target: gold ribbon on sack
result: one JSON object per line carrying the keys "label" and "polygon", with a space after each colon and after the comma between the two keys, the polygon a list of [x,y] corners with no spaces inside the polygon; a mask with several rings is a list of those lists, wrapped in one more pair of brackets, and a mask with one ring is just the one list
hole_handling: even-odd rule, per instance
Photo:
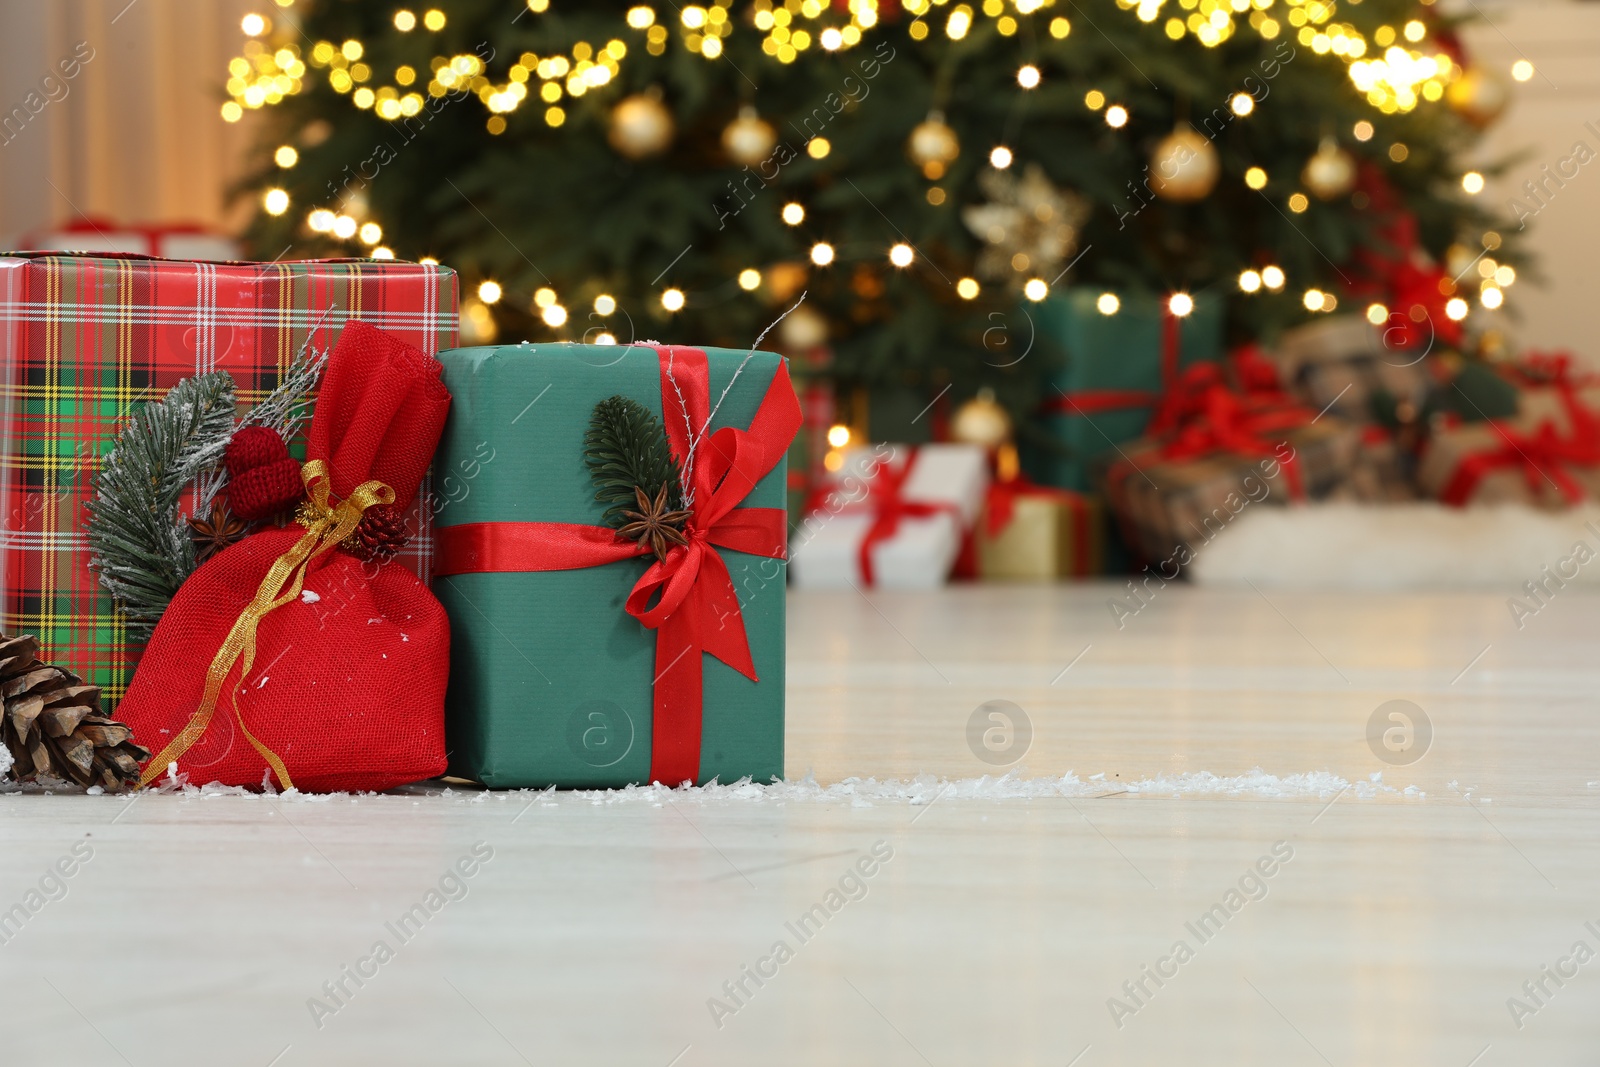
{"label": "gold ribbon on sack", "polygon": [[[203,736],[213,716],[223,685],[236,664],[242,661],[239,677],[241,686],[254,661],[258,624],[267,614],[299,597],[308,565],[352,534],[368,507],[395,502],[394,489],[377,480],[364,482],[336,505],[329,504],[331,489],[327,465],[322,459],[304,463],[301,474],[309,497],[309,506],[302,509],[300,520],[307,528],[306,534],[272,564],[253,598],[240,615],[209,667],[202,702],[178,736],[146,765],[138,786],[146,786]],[[242,734],[270,766],[284,789],[295,788],[282,759],[250,732],[235,701],[234,714]]]}

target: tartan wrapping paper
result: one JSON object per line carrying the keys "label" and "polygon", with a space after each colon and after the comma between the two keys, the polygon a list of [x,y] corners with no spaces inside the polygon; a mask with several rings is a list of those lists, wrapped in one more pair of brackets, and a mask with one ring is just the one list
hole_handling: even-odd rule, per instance
{"label": "tartan wrapping paper", "polygon": [[[330,349],[345,321],[358,318],[432,354],[454,345],[458,326],[455,273],[437,266],[356,260],[261,263],[172,261],[130,256],[17,253],[0,256],[0,401],[0,497],[6,510],[0,538],[0,630],[38,634],[42,655],[101,687],[108,706],[122,697],[139,656],[112,601],[88,567],[91,555],[84,530],[94,471],[137,403],[160,397],[184,377],[224,369],[237,381],[239,416],[273,390],[315,325],[315,347]],[[441,504],[426,481],[410,521],[414,539],[400,558],[427,582],[432,548],[432,521]],[[303,457],[303,432],[291,451]]]}
{"label": "tartan wrapping paper", "polygon": [[[1460,423],[1438,427],[1430,436],[1418,462],[1416,478],[1420,489],[1428,496],[1441,499],[1463,461],[1475,454],[1500,450],[1508,446],[1507,430],[1520,435],[1531,435],[1547,422],[1563,435],[1572,434],[1573,424],[1558,387],[1533,387],[1518,391],[1518,414],[1512,419]],[[1535,474],[1531,480],[1523,464],[1499,467],[1484,474],[1463,503],[1493,505],[1516,503],[1558,510],[1571,504],[1551,476],[1556,464],[1542,456],[1525,455]],[[1600,499],[1600,467],[1561,463],[1561,471],[1578,484],[1587,499]],[[1589,386],[1575,389],[1575,398],[1590,411],[1600,411],[1600,388]]]}
{"label": "tartan wrapping paper", "polygon": [[1406,350],[1389,348],[1378,329],[1361,316],[1342,314],[1285,332],[1267,355],[1277,365],[1282,383],[1307,406],[1355,422],[1371,422],[1380,416],[1382,408],[1395,409],[1408,405],[1413,415],[1422,410],[1432,385],[1424,358]]}
{"label": "tartan wrapping paper", "polygon": [[[1290,484],[1280,458],[1217,452],[1199,459],[1175,461],[1162,458],[1160,443],[1142,438],[1123,447],[1127,459],[1112,463],[1105,477],[1106,497],[1129,545],[1149,563],[1172,558],[1182,545],[1196,551],[1249,507],[1264,504],[1286,505],[1292,500]],[[1305,499],[1317,500],[1349,495],[1348,483],[1361,441],[1361,427],[1327,417],[1283,433],[1283,441],[1293,450]]]}

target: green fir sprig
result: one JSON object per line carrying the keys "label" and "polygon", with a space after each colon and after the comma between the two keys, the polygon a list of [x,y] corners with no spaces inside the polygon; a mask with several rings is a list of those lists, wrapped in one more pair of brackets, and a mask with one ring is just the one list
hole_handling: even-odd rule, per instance
{"label": "green fir sprig", "polygon": [[180,585],[196,568],[195,550],[189,530],[177,514],[180,495],[196,476],[220,463],[234,428],[235,382],[227,372],[213,372],[182,380],[161,400],[147,403],[124,424],[114,449],[105,456],[95,477],[87,534],[94,557],[91,566],[126,618],[131,636],[146,639]]}
{"label": "green fir sprig", "polygon": [[675,511],[681,508],[683,495],[679,468],[661,424],[649,409],[626,396],[616,395],[599,402],[594,408],[584,440],[584,456],[597,490],[595,499],[607,505],[604,522],[619,529],[630,521],[625,514],[638,506],[637,489],[653,500],[667,487],[667,509]]}

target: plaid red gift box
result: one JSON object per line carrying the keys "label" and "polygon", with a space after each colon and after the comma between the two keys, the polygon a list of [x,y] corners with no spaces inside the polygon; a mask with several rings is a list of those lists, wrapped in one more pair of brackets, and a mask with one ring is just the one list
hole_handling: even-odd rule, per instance
{"label": "plaid red gift box", "polygon": [[[219,369],[236,379],[240,416],[271,392],[308,338],[317,349],[330,349],[345,322],[357,318],[431,354],[454,345],[458,327],[455,274],[438,266],[358,260],[263,263],[177,261],[128,256],[15,253],[0,256],[0,400],[0,496],[6,510],[0,534],[0,631],[37,633],[46,657],[101,687],[109,704],[121,698],[139,656],[109,595],[88,567],[91,556],[84,530],[94,471],[128,415],[144,400],[160,398],[181,379]],[[427,581],[432,547],[432,518],[439,505],[426,486],[409,521],[414,538],[400,558]],[[291,444],[300,455],[303,439]]]}

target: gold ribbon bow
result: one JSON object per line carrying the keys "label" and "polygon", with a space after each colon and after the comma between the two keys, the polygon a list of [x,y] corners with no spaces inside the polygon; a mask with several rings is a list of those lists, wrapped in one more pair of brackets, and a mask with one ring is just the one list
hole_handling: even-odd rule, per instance
{"label": "gold ribbon bow", "polygon": [[[258,625],[265,615],[299,597],[308,565],[352,534],[367,509],[378,504],[392,504],[396,498],[392,488],[377,480],[364,482],[336,505],[330,505],[331,484],[326,464],[322,459],[304,463],[301,474],[309,496],[309,508],[303,509],[300,521],[307,526],[307,533],[272,564],[250,604],[243,610],[209,667],[202,702],[182,731],[145,766],[139,785],[145,787],[203,736],[211,720],[224,683],[236,664],[242,660],[239,679],[241,686],[254,661]],[[295,788],[281,758],[249,732],[235,700],[234,711],[241,733],[267,762],[285,790]]]}

